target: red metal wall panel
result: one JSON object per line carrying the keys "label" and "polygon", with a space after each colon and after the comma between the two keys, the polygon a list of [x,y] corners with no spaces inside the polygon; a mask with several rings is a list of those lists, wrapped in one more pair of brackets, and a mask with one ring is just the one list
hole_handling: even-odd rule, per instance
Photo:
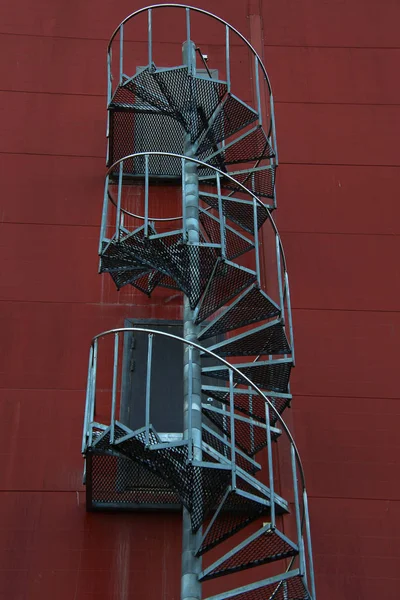
{"label": "red metal wall panel", "polygon": [[[17,0],[0,4],[0,68],[2,219],[2,275],[0,294],[2,343],[0,349],[0,443],[2,462],[0,474],[0,598],[10,600],[41,599],[80,600],[179,600],[180,516],[146,514],[112,515],[86,514],[81,476],[80,441],[89,340],[96,332],[121,325],[126,317],[179,318],[179,302],[170,289],[155,295],[151,301],[131,290],[116,292],[109,278],[97,276],[97,245],[105,165],[105,53],[108,36],[122,18],[142,5],[138,2],[74,2]],[[259,46],[264,37],[264,57],[275,91],[280,158],[277,220],[283,233],[292,285],[297,364],[291,389],[295,395],[291,420],[304,462],[309,485],[318,597],[323,600],[397,599],[400,522],[396,431],[400,424],[397,387],[399,319],[398,240],[400,210],[396,194],[400,183],[398,48],[399,2],[388,0],[382,7],[365,0],[250,2],[206,0],[194,4],[223,16]],[[214,28],[202,32],[202,46],[218,69],[222,53]],[[159,30],[160,42],[172,39],[173,21]],[[177,44],[161,43],[157,51],[176,55],[181,40]],[[234,67],[242,62],[241,54],[233,49]],[[222,580],[206,590],[223,589]]]}

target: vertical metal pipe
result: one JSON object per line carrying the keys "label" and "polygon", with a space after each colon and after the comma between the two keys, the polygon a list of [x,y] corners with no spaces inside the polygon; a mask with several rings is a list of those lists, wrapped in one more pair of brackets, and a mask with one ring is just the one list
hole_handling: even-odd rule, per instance
{"label": "vertical metal pipe", "polygon": [[104,194],[103,205],[101,225],[100,233],[99,246],[98,253],[101,254],[102,250],[102,244],[106,235],[107,222],[108,212],[108,196],[109,176],[107,175],[105,182]]}
{"label": "vertical metal pipe", "polygon": [[229,386],[230,408],[230,426],[231,448],[231,453],[232,475],[232,489],[236,489],[236,464],[235,441],[235,424],[234,401],[234,391],[233,376],[233,372],[230,368],[229,373]]}
{"label": "vertical metal pipe", "polygon": [[120,64],[119,62],[120,70],[120,84],[122,84],[123,74],[123,41],[124,43],[123,34],[123,24],[121,24],[120,29]]}
{"label": "vertical metal pipe", "polygon": [[193,447],[192,424],[192,412],[193,390],[193,347],[189,345],[188,350],[188,407],[187,428],[188,450],[188,456],[189,460],[193,460]]}
{"label": "vertical metal pipe", "polygon": [[186,41],[188,45],[190,45],[191,39],[191,33],[190,14],[190,8],[186,8],[186,27],[187,39]]}
{"label": "vertical metal pipe", "polygon": [[148,228],[149,206],[149,156],[147,153],[145,156],[145,196],[144,219],[144,234],[146,238],[148,235]]}
{"label": "vertical metal pipe", "polygon": [[230,30],[228,25],[226,25],[226,76],[227,86],[227,90],[229,93],[231,89],[231,85],[230,64]]}
{"label": "vertical metal pipe", "polygon": [[120,236],[120,225],[121,203],[122,190],[123,170],[123,162],[125,161],[121,161],[119,165],[119,169],[118,190],[117,202],[116,221],[116,239],[119,240]]}
{"label": "vertical metal pipe", "polygon": [[147,358],[146,381],[145,406],[145,442],[148,447],[150,440],[149,430],[150,426],[150,409],[151,387],[151,380],[152,358],[152,354],[153,334],[148,334],[148,351]]}
{"label": "vertical metal pipe", "polygon": [[267,449],[268,458],[269,480],[270,493],[271,505],[271,527],[275,528],[276,523],[275,506],[274,479],[273,464],[272,449],[272,445],[270,423],[270,412],[269,407],[267,403],[265,403],[266,423]]}
{"label": "vertical metal pipe", "polygon": [[116,403],[117,393],[118,371],[118,361],[119,339],[119,335],[117,332],[114,337],[114,353],[113,368],[112,391],[111,419],[110,424],[110,443],[113,444],[115,435],[115,421]]}
{"label": "vertical metal pipe", "polygon": [[274,105],[274,101],[272,93],[270,95],[271,123],[272,125],[272,131],[273,149],[275,153],[275,163],[277,167],[279,161],[278,158],[278,150],[276,136],[276,127],[275,120]]}
{"label": "vertical metal pipe", "polygon": [[290,291],[288,275],[286,271],[285,275],[286,295],[289,328],[290,340],[291,351],[292,355],[293,365],[295,364],[295,359],[294,338],[291,306]]}
{"label": "vertical metal pipe", "polygon": [[[194,460],[202,460],[202,445],[201,424],[202,420],[201,405],[201,373],[200,354],[198,350],[192,347],[189,358],[189,350],[190,346],[185,344],[184,351],[184,437],[188,440],[189,432],[189,413],[191,413],[190,424]],[[182,557],[181,600],[201,600],[202,594],[202,586],[197,577],[202,569],[202,557],[196,557],[195,553],[200,544],[202,536],[202,527],[196,533],[192,532],[190,512],[184,506],[183,511],[182,531]],[[198,244],[200,239],[199,234],[199,194],[197,164],[190,161],[185,161],[183,174],[184,182],[184,200],[186,218],[187,244],[195,244],[192,249],[190,271],[194,284],[199,275],[199,262]],[[184,301],[184,339],[197,343],[199,334],[199,326],[195,325],[194,309],[190,307],[190,300],[185,294]],[[190,65],[195,65],[195,46],[190,40],[190,11],[186,8],[187,24],[187,41],[183,46],[183,60],[191,71]],[[189,157],[193,157],[194,151],[189,134],[186,136],[184,154]],[[201,486],[191,491],[195,494],[202,494]],[[193,107],[187,107],[195,111],[195,102]],[[191,381],[189,394],[189,380]]]}
{"label": "vertical metal pipe", "polygon": [[299,554],[300,568],[300,572],[303,576],[305,573],[305,564],[303,548],[302,540],[301,521],[299,500],[297,472],[295,451],[292,443],[291,445],[291,462],[292,468],[293,486],[294,492],[295,514],[297,535]]}
{"label": "vertical metal pipe", "polygon": [[[96,390],[97,363],[98,345],[98,339],[94,340],[93,355],[93,361],[91,373],[91,394],[89,414],[89,422],[93,422],[95,414]],[[91,427],[89,435],[88,445],[91,445],[92,439],[93,430]]]}
{"label": "vertical metal pipe", "polygon": [[90,347],[87,381],[86,396],[85,407],[84,420],[82,440],[82,453],[84,453],[86,449],[87,438],[89,426],[88,415],[89,417],[89,410],[91,399],[91,375],[93,356],[93,346]]}
{"label": "vertical metal pipe", "polygon": [[259,246],[258,223],[257,202],[255,198],[253,198],[253,212],[254,234],[255,256],[256,268],[256,272],[257,282],[260,287],[261,285],[261,276],[260,265]]}
{"label": "vertical metal pipe", "polygon": [[149,67],[151,68],[153,60],[152,57],[152,9],[149,9],[148,12],[148,59]]}
{"label": "vertical metal pipe", "polygon": [[309,515],[308,502],[308,497],[305,489],[303,492],[303,498],[305,517],[306,532],[308,555],[308,563],[309,567],[310,579],[311,592],[312,600],[316,600],[315,580],[313,560],[312,547],[311,535]]}
{"label": "vertical metal pipe", "polygon": [[221,188],[220,175],[217,171],[217,183],[218,205],[220,229],[221,255],[224,260],[226,257],[225,236],[224,219],[222,201],[221,192]]}
{"label": "vertical metal pipe", "polygon": [[112,78],[111,69],[112,53],[112,49],[110,48],[107,55],[107,79],[108,77],[107,84],[107,107],[108,107],[111,101],[112,93]]}
{"label": "vertical metal pipe", "polygon": [[277,270],[278,286],[279,292],[279,296],[281,312],[281,318],[284,322],[284,310],[282,277],[281,266],[280,243],[279,234],[276,234],[276,252]]}
{"label": "vertical metal pipe", "polygon": [[185,164],[186,162],[184,158],[181,159],[182,181],[182,218],[183,238],[184,243],[186,240],[186,201],[185,180]]}
{"label": "vertical metal pipe", "polygon": [[257,108],[259,122],[259,125],[262,126],[262,117],[261,96],[260,91],[259,72],[259,68],[258,59],[256,55],[255,58],[255,76],[256,86]]}

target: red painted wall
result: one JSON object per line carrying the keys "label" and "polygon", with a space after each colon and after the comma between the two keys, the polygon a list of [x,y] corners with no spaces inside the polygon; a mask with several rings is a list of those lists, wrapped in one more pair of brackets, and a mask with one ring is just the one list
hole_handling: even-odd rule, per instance
{"label": "red painted wall", "polygon": [[[309,487],[318,598],[322,600],[398,599],[400,516],[397,431],[400,425],[397,354],[400,331],[398,271],[400,212],[396,194],[400,181],[400,84],[398,79],[400,3],[388,0],[378,5],[367,0],[303,0],[258,1],[208,0],[193,3],[226,18],[258,46],[264,42],[264,57],[274,87],[280,157],[277,220],[283,235],[291,279],[297,359],[291,387],[295,397],[290,419],[304,462]],[[127,290],[116,293],[109,278],[97,276],[97,250],[105,158],[105,49],[110,33],[123,17],[141,6],[139,1],[16,0],[0,3],[0,92],[1,248],[0,313],[2,337],[0,364],[0,599],[117,600],[179,600],[180,518],[172,515],[86,515],[80,446],[88,347],[92,335],[123,323],[124,317],[160,317],[156,295],[152,301]],[[178,303],[163,306],[163,318],[178,318]]]}

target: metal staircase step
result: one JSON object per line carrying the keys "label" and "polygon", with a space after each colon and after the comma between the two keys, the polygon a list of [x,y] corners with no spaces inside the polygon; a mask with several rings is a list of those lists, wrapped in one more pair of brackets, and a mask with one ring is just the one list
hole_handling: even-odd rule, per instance
{"label": "metal staircase step", "polygon": [[181,124],[185,131],[190,132],[192,144],[208,127],[210,119],[227,92],[227,86],[225,82],[191,75],[186,66],[165,69],[146,68],[124,82],[117,89],[114,95],[110,106],[110,110],[127,109],[139,112],[152,108],[175,119]]}
{"label": "metal staircase step", "polygon": [[310,593],[308,591],[303,578],[298,569],[295,569],[270,578],[229,591],[207,598],[206,600],[229,600],[233,598],[236,600],[312,600]]}
{"label": "metal staircase step", "polygon": [[191,75],[186,66],[178,68],[172,69],[155,70],[152,74],[160,89],[168,101],[169,105],[173,107],[176,114],[179,115],[178,120],[182,117],[191,136],[192,143],[194,143],[204,130],[208,127],[210,119],[217,108],[220,104],[227,91],[227,87],[226,83],[214,80],[210,78],[205,78]]}
{"label": "metal staircase step", "polygon": [[218,144],[238,132],[258,119],[258,113],[253,109],[231,93],[229,93],[225,98],[219,109],[218,113],[211,122],[202,139],[199,144],[196,155],[200,156],[206,151],[212,150],[214,152],[218,150]]}
{"label": "metal staircase step", "polygon": [[[246,170],[242,171],[228,171],[229,175],[252,192],[257,198],[266,197],[264,198],[274,199],[275,195],[275,177],[276,165],[269,165],[251,169],[251,171]],[[242,190],[241,186],[237,185],[232,181],[225,178],[220,186],[231,190],[234,192],[239,192]]]}
{"label": "metal staircase step", "polygon": [[[234,366],[238,369],[256,385],[265,390],[287,393],[291,368],[292,368],[292,359],[273,359],[266,361],[259,361],[252,363],[235,364]],[[210,377],[228,381],[229,379],[229,371],[227,367],[216,366],[202,367],[202,373]],[[247,381],[237,373],[234,372],[234,382],[241,383],[248,385]]]}
{"label": "metal staircase step", "polygon": [[[222,196],[222,210],[225,217],[245,230],[254,235],[255,227],[254,209],[253,202],[249,200],[245,200],[231,196]],[[203,192],[200,187],[200,198],[204,201],[211,207],[218,211],[218,195],[210,192]],[[256,211],[257,228],[259,229],[265,222],[269,216],[267,208],[257,202]],[[233,183],[225,177],[221,177],[221,186],[241,192],[244,192],[239,186],[235,187]],[[201,185],[211,185],[216,186],[216,181],[215,176],[211,177],[199,177]]]}
{"label": "metal staircase step", "polygon": [[263,291],[255,285],[253,285],[227,307],[212,321],[203,329],[199,337],[200,341],[214,336],[223,334],[235,329],[278,316],[280,312],[278,305]]}
{"label": "metal staircase step", "polygon": [[229,261],[219,260],[216,264],[208,285],[201,302],[195,323],[199,324],[228,302],[234,297],[256,280],[256,273]]}
{"label": "metal staircase step", "polygon": [[145,266],[146,267],[137,267],[136,269],[115,271],[111,271],[110,274],[118,290],[124,286],[129,284],[133,285],[135,281],[140,280],[148,274],[150,275],[149,268]]}
{"label": "metal staircase step", "polygon": [[[213,433],[208,427],[203,424],[202,435],[202,441],[216,451],[222,456],[226,457],[230,461],[232,460],[231,455],[231,449],[227,443],[227,441],[222,439],[215,431]],[[261,469],[260,465],[252,461],[250,456],[246,457],[246,451],[242,452],[237,448],[235,452],[235,460],[238,467],[251,474],[255,473]]]}
{"label": "metal staircase step", "polygon": [[268,502],[239,489],[229,489],[223,501],[206,530],[201,543],[196,553],[198,556],[207,552],[238,532],[252,522],[263,515],[268,515],[270,511]]}
{"label": "metal staircase step", "polygon": [[261,126],[258,125],[227,143],[221,148],[211,154],[209,150],[203,152],[199,158],[204,161],[209,163],[217,168],[221,169],[221,165],[243,164],[249,162],[254,162],[272,158],[276,156],[265,133]]}
{"label": "metal staircase step", "polygon": [[205,569],[199,576],[199,581],[204,581],[276,561],[293,557],[298,554],[298,547],[282,533],[278,530],[271,527],[271,524],[266,524],[262,528],[239,544],[218,560]]}
{"label": "metal staircase step", "polygon": [[[254,242],[225,224],[224,227],[224,240],[226,252],[226,257],[228,260],[232,260],[240,256],[253,249],[254,249]],[[220,220],[209,212],[202,209],[199,210],[199,219],[205,233],[211,243],[221,244],[221,229]]]}
{"label": "metal staircase step", "polygon": [[[266,419],[265,402],[264,398],[252,390],[248,390],[239,388],[234,388],[234,406],[236,410],[255,419],[261,423],[266,423]],[[203,385],[202,388],[203,397],[207,400],[211,398],[229,407],[229,388],[215,386]],[[290,394],[287,394],[283,397],[267,394],[268,398],[274,406],[279,414],[281,415],[290,404],[291,398]],[[277,420],[276,414],[270,409],[270,425],[274,426]]]}
{"label": "metal staircase step", "polygon": [[233,356],[280,355],[289,354],[291,351],[285,332],[283,322],[279,319],[270,322],[236,336],[227,339],[209,347],[208,350],[212,351],[221,356]]}
{"label": "metal staircase step", "polygon": [[[235,415],[235,444],[250,457],[252,457],[263,448],[267,446],[267,433],[265,424],[254,421],[250,422],[249,419]],[[202,405],[202,410],[203,416],[215,426],[229,441],[231,438],[231,419],[230,414],[207,403]],[[280,430],[271,429],[271,438],[273,441],[277,440],[280,434]]]}
{"label": "metal staircase step", "polygon": [[[191,512],[193,530],[200,527],[209,512],[218,504],[224,493],[231,477],[230,470],[224,465],[218,465],[216,460],[206,452],[203,452],[203,461],[200,466],[196,462],[188,461],[188,448],[187,441],[172,443],[159,443],[159,439],[153,430],[150,430],[150,445],[146,447],[146,435],[144,428],[127,436],[122,430],[123,435],[117,436],[114,446],[117,450],[132,461],[139,464],[150,472],[151,477],[155,474],[167,483],[179,498],[180,502]],[[215,464],[215,468],[208,464],[209,463]]]}

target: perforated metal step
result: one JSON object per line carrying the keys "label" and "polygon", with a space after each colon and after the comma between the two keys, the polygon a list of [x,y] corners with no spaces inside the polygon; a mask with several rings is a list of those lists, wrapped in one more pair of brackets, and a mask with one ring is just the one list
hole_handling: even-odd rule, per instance
{"label": "perforated metal step", "polygon": [[[258,452],[262,449],[267,446],[267,434],[265,424],[254,421],[250,422],[244,417],[235,416],[235,445],[250,457],[254,456]],[[216,412],[217,409],[207,404],[203,404],[202,407],[203,416],[215,426],[216,426],[220,432],[226,436],[229,441],[231,438],[231,418],[228,412]],[[274,442],[278,438],[280,434],[279,430],[271,432],[271,438]]]}
{"label": "perforated metal step", "polygon": [[216,335],[220,335],[241,327],[272,318],[280,314],[280,310],[277,304],[269,298],[267,294],[255,285],[253,285],[228,306],[212,321],[203,329],[199,337],[200,340],[207,339]]}
{"label": "perforated metal step", "polygon": [[209,347],[209,350],[215,352],[220,356],[237,356],[276,355],[288,354],[291,350],[287,340],[283,324],[280,320],[276,320],[247,331],[237,336],[231,337],[219,343]]}
{"label": "perforated metal step", "polygon": [[232,262],[219,260],[216,266],[201,302],[200,308],[196,318],[196,325],[202,322],[246,288],[256,280],[256,273],[239,266]]}
{"label": "perforated metal step", "polygon": [[[224,216],[231,221],[235,223],[250,233],[254,234],[256,224],[258,230],[263,225],[268,218],[268,212],[266,208],[258,202],[256,205],[256,217],[255,219],[253,201],[245,200],[231,196],[222,196],[222,207]],[[211,207],[218,210],[218,198],[217,194],[208,193],[200,191],[200,197]],[[227,178],[223,178],[221,182],[221,187],[226,187],[242,193],[240,186],[235,187]],[[216,186],[216,179],[214,176],[201,178],[201,184],[210,185]]]}
{"label": "perforated metal step", "polygon": [[[223,239],[225,244],[226,258],[229,260],[233,260],[251,250],[254,249],[254,242],[245,237],[244,235],[228,226],[224,225],[224,232]],[[220,220],[208,212],[201,209],[199,213],[199,219],[208,240],[212,243],[217,244],[221,244],[221,227]]]}
{"label": "perforated metal step", "polygon": [[[240,388],[234,388],[233,392],[234,396],[234,406],[236,410],[257,420],[262,423],[266,423],[265,399],[253,391]],[[205,402],[208,398],[212,398],[229,407],[229,388],[216,386],[202,385],[202,391]],[[291,397],[288,393],[284,397],[272,396],[267,394],[267,396],[276,409],[278,414],[282,414],[286,408],[290,405]],[[277,416],[271,409],[270,414],[270,425],[276,424]]]}
{"label": "perforated metal step", "polygon": [[275,157],[275,154],[264,131],[261,126],[257,126],[227,142],[224,146],[211,154],[209,149],[201,152],[199,158],[218,168],[222,165],[244,164],[248,162],[255,162]]}
{"label": "perforated metal step", "polygon": [[[292,359],[273,359],[266,361],[259,361],[252,363],[245,363],[235,364],[235,367],[255,384],[264,390],[287,393],[291,368],[292,368]],[[210,367],[203,367],[202,372],[210,377],[228,381],[229,377],[228,369],[220,366],[214,366]],[[235,371],[234,376],[234,382],[248,385],[248,381]]]}
{"label": "perforated metal step", "polygon": [[277,529],[271,528],[270,524],[267,524],[258,531],[246,539],[217,561],[204,570],[199,577],[200,581],[204,581],[265,564],[292,557],[298,554],[298,547],[293,543]]}
{"label": "perforated metal step", "polygon": [[197,553],[198,555],[202,555],[233,535],[261,516],[269,514],[269,504],[267,501],[247,493],[239,489],[228,491],[225,501],[220,510],[214,517],[207,529]]}
{"label": "perforated metal step", "polygon": [[307,589],[303,578],[297,569],[264,580],[207,598],[206,600],[229,600],[233,598],[236,600],[312,600],[310,595]]}

